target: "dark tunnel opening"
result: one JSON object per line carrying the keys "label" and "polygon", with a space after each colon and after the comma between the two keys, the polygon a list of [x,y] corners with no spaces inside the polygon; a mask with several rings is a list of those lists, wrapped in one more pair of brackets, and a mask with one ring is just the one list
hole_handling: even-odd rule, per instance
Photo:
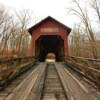
{"label": "dark tunnel opening", "polygon": [[40,36],[36,41],[35,45],[36,47],[35,54],[36,52],[36,57],[37,57],[39,61],[45,61],[46,57],[48,53],[54,53],[56,57],[56,61],[63,61],[64,57],[64,40],[60,37],[62,36],[54,35],[43,35],[45,36]]}

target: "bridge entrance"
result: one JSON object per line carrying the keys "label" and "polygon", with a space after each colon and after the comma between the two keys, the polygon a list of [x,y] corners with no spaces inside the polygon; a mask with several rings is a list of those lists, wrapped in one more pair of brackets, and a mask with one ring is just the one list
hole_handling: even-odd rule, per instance
{"label": "bridge entrance", "polygon": [[49,16],[48,17],[44,19],[35,25],[28,29],[28,31],[31,35],[32,36],[32,40],[30,54],[31,56],[35,56],[39,61],[44,61],[44,58],[45,60],[47,54],[50,53],[54,53],[56,56],[56,60],[58,61],[62,61],[67,55],[68,57],[68,36],[71,30],[69,27],[61,23],[55,19]]}
{"label": "bridge entrance", "polygon": [[64,58],[64,40],[60,37],[62,36],[56,35],[45,35],[43,36],[44,35],[40,36],[36,41],[35,46],[35,52],[36,56],[39,60],[40,61],[44,61],[48,53],[54,53],[56,57],[57,62],[58,61],[62,61]]}

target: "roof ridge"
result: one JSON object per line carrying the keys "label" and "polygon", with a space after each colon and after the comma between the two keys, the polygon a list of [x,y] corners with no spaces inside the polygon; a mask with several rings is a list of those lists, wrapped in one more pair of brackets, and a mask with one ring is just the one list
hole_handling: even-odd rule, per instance
{"label": "roof ridge", "polygon": [[54,18],[50,16],[47,16],[47,17],[43,19],[28,29],[28,31],[31,35],[32,34],[33,28],[37,27],[37,26],[46,20],[50,18],[51,19],[55,21],[67,29],[68,33],[70,33],[71,29],[72,28],[70,28],[64,24],[60,22]]}

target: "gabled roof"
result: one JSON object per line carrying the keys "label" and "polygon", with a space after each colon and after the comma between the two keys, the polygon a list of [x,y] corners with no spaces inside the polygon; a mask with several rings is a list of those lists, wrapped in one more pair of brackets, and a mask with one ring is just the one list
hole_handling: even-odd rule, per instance
{"label": "gabled roof", "polygon": [[45,22],[46,20],[51,19],[62,26],[67,30],[68,34],[71,32],[71,28],[70,28],[57,20],[50,16],[46,17],[46,18],[42,20],[38,23],[28,29],[28,31],[32,36],[32,31],[36,28],[41,24]]}

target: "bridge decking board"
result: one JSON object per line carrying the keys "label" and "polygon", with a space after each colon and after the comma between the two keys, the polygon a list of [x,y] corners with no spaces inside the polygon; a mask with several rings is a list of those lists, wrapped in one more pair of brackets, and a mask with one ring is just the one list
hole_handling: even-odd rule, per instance
{"label": "bridge decking board", "polygon": [[[62,98],[59,97],[59,99],[55,98],[55,100],[60,100],[58,99],[65,100],[90,100],[88,99],[93,100],[99,100],[92,95],[91,94],[85,86],[81,84],[79,80],[74,77],[74,75],[67,69],[66,69],[62,63],[55,63],[51,64],[51,67],[49,63],[49,70],[47,70],[48,66],[48,64],[44,63],[40,63],[32,72],[28,74],[26,78],[4,99],[1,95],[0,100],[50,100],[51,100],[52,97],[53,99],[54,100],[53,96],[54,96],[54,95],[54,91],[59,92],[59,89],[62,90],[59,83],[60,82],[61,82],[62,88],[63,86],[64,91],[63,93],[65,94],[67,98],[66,99]],[[46,93],[47,94],[50,96],[46,96],[46,98],[44,99]],[[53,67],[54,67],[56,71],[54,71]],[[57,77],[59,77],[60,81],[59,81]],[[47,83],[50,81],[50,84]],[[54,78],[52,79],[49,78]],[[55,81],[54,83],[52,82]],[[47,93],[51,93],[51,94],[50,94]],[[53,95],[51,95],[52,94],[53,94]],[[43,96],[44,94],[44,97]]]}

